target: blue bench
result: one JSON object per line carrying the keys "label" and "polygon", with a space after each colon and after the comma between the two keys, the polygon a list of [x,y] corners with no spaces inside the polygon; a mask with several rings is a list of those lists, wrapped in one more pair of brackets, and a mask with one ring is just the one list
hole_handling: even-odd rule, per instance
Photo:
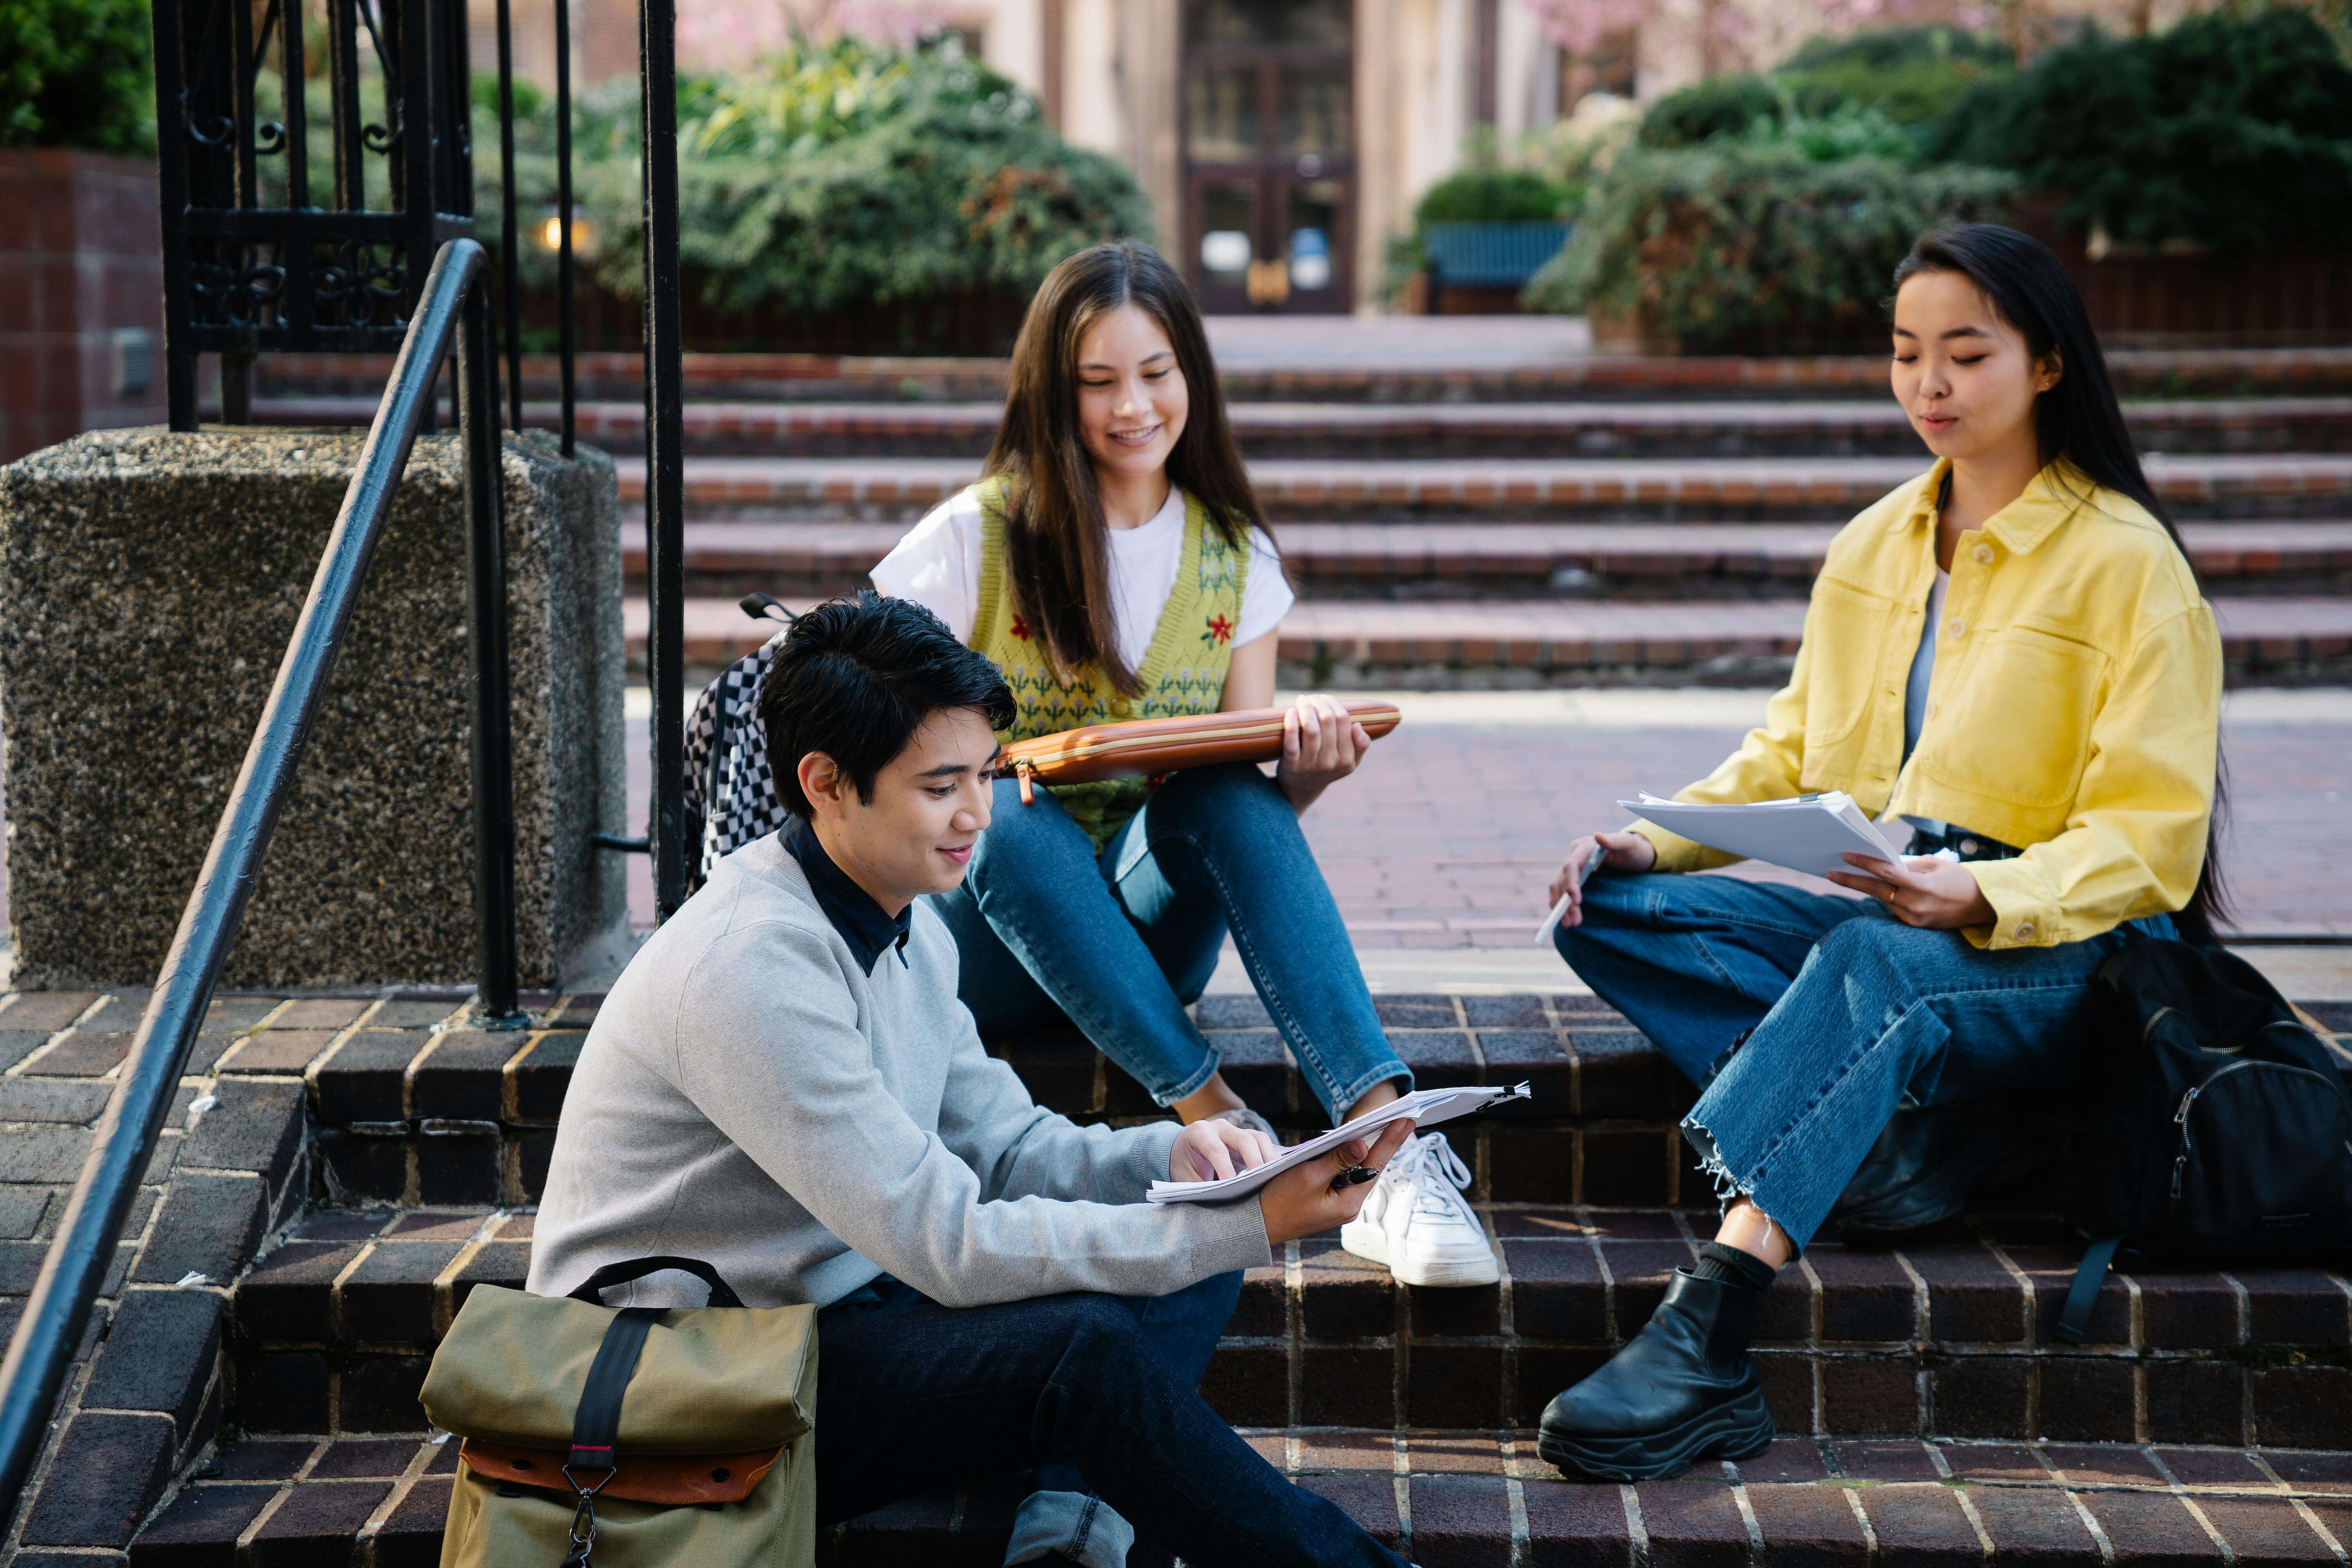
{"label": "blue bench", "polygon": [[1444,290],[1475,289],[1511,297],[1493,301],[1502,310],[1516,309],[1516,293],[1566,244],[1573,226],[1557,222],[1439,222],[1429,225],[1423,239],[1428,282],[1427,310],[1439,314]]}

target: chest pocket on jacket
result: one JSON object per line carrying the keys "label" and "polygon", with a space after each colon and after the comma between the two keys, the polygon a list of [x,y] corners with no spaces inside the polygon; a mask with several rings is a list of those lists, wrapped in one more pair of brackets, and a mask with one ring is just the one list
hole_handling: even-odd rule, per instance
{"label": "chest pocket on jacket", "polygon": [[[2100,702],[2106,660],[2086,645],[2026,626],[2013,626],[1988,634],[1937,695],[1938,711],[1923,736],[1917,763],[1924,773],[1959,790],[2031,807],[2049,809],[2072,805],[2087,758],[2091,731]],[[1944,736],[2000,737],[1997,744],[1955,744]]]}
{"label": "chest pocket on jacket", "polygon": [[[1869,713],[1880,679],[1881,649],[1904,622],[1896,602],[1825,575],[1815,583],[1805,637],[1812,651],[1806,679],[1806,787],[1842,788],[1853,769],[1841,748]],[[1818,768],[1821,776],[1839,781],[1825,784],[1812,783]]]}

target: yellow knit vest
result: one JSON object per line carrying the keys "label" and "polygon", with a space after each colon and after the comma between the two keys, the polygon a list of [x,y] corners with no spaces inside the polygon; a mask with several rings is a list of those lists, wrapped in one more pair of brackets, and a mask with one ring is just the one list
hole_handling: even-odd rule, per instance
{"label": "yellow knit vest", "polygon": [[[1119,695],[1097,665],[1080,668],[1066,684],[1055,675],[1045,649],[1016,609],[1004,573],[1004,483],[991,478],[972,488],[981,509],[982,550],[977,611],[969,644],[996,665],[1011,688],[1017,708],[1014,723],[997,734],[1003,743],[1101,723],[1215,712],[1221,704],[1250,562],[1249,551],[1227,545],[1195,497],[1186,496],[1182,552],[1174,584],[1137,677],[1142,690],[1133,699]],[[1066,812],[1088,834],[1099,849],[1141,807],[1157,781],[1133,778],[1050,787]]]}

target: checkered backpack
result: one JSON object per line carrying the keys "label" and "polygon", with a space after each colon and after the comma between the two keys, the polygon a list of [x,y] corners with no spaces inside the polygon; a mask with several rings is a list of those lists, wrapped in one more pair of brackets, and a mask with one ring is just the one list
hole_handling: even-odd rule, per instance
{"label": "checkered backpack", "polygon": [[[764,645],[733,662],[700,694],[686,731],[684,796],[687,834],[699,847],[688,879],[688,893],[699,889],[717,862],[737,849],[782,827],[789,816],[776,794],[759,705],[764,679],[786,631],[781,628]],[[780,620],[789,628],[791,615],[768,595],[747,595],[741,606],[755,618]]]}

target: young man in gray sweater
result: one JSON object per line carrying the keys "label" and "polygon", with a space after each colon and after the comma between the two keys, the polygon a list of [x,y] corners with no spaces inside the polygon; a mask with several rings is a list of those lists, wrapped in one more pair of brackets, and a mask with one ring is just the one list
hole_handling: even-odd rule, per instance
{"label": "young man in gray sweater", "polygon": [[[818,606],[793,624],[767,676],[761,711],[790,826],[732,855],[631,962],[598,1015],[569,1088],[536,1232],[530,1289],[558,1295],[609,1263],[663,1254],[708,1260],[750,1304],[819,1306],[818,1508],[826,1524],[906,1497],[1032,1468],[1038,1487],[1020,1510],[1006,1562],[1060,1561],[1118,1568],[1138,1526],[1188,1562],[1399,1567],[1400,1562],[1328,1502],[1286,1481],[1201,1400],[1196,1390],[1247,1267],[1270,1262],[1274,1247],[1351,1219],[1369,1187],[1333,1180],[1349,1164],[1379,1168],[1412,1130],[1404,1121],[1226,1205],[1146,1203],[1152,1181],[1224,1175],[1273,1156],[1269,1140],[1227,1121],[1083,1128],[1036,1106],[1009,1066],[986,1055],[958,994],[957,947],[919,895],[953,889],[989,817],[995,734],[1013,709],[997,670],[917,604],[866,595]],[[701,1305],[699,1284],[674,1272],[628,1286],[625,1305]]]}

